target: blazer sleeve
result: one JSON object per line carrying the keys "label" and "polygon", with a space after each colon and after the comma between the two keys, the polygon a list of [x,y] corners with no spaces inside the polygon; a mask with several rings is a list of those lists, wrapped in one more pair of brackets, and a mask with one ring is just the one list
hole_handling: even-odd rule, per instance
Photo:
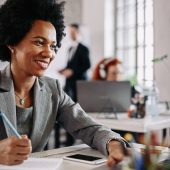
{"label": "blazer sleeve", "polygon": [[114,132],[110,129],[101,125],[96,122],[87,114],[85,112],[78,103],[74,103],[69,96],[67,96],[63,90],[61,88],[59,84],[58,85],[58,89],[60,93],[60,100],[58,114],[57,120],[59,124],[65,128],[72,136],[78,139],[80,139],[85,143],[93,148],[97,149],[101,152],[106,155],[108,154],[106,148],[107,144],[110,139],[116,139],[123,142],[124,140],[120,135]]}

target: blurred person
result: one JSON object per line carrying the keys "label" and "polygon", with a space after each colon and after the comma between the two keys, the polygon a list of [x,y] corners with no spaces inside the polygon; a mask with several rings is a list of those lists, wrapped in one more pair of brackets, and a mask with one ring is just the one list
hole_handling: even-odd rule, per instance
{"label": "blurred person", "polygon": [[[111,58],[106,58],[102,59],[99,63],[97,63],[96,67],[95,67],[92,75],[92,79],[94,80],[98,80],[115,81],[121,81],[123,76],[122,75],[122,63],[118,58],[110,57]],[[133,104],[133,101],[137,100],[139,96],[138,97],[139,92],[136,91],[134,87],[133,85],[131,88],[131,100]]]}
{"label": "blurred person", "polygon": [[95,80],[101,80],[112,81],[116,81],[120,80],[120,69],[121,61],[119,59],[115,58],[105,58],[101,60],[96,66],[93,73],[92,79]]}
{"label": "blurred person", "polygon": [[[72,45],[71,46],[68,51],[68,59],[66,68],[63,69],[58,72],[67,78],[66,79],[64,90],[73,100],[75,102],[77,102],[77,98],[76,83],[77,80],[86,80],[87,78],[87,74],[86,76],[87,71],[90,67],[89,50],[88,48],[81,43],[79,41],[79,26],[77,23],[73,23],[69,25],[69,37],[70,35]],[[68,133],[66,133],[66,139],[65,146],[69,146],[73,145],[75,141],[73,137]],[[59,133],[59,129],[60,129],[57,124],[56,127],[56,135],[60,134]],[[56,145],[60,145],[60,141],[56,141]]]}
{"label": "blurred person", "polygon": [[[94,69],[92,77],[93,80],[97,80],[112,81],[121,81],[122,79],[121,70],[122,70],[121,66],[122,62],[117,58],[109,57],[111,58],[106,58],[102,59],[99,63],[97,63],[96,67]],[[138,138],[136,133],[133,133],[133,136],[132,133],[125,133],[122,131],[117,131],[128,141],[133,142]],[[139,94],[140,93],[135,90],[134,86],[131,86],[131,102],[132,104],[136,104],[135,102],[139,103],[138,102]],[[135,114],[137,114],[136,111]]]}
{"label": "blurred person", "polygon": [[69,25],[69,33],[72,43],[72,44],[68,51],[68,59],[67,63],[66,68],[63,69],[59,71],[59,73],[66,77],[66,81],[64,89],[67,94],[76,102],[77,102],[76,83],[77,80],[86,80],[87,78],[87,70],[91,67],[89,55],[89,50],[86,46],[79,42],[78,38],[79,36],[79,25],[75,23]]}

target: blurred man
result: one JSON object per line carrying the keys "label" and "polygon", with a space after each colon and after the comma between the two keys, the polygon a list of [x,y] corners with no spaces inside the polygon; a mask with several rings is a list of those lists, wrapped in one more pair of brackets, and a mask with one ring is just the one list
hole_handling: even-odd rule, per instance
{"label": "blurred man", "polygon": [[71,37],[72,42],[72,46],[69,48],[68,53],[68,60],[66,68],[63,69],[58,72],[66,77],[66,82],[64,90],[75,102],[77,102],[76,85],[76,81],[79,80],[85,80],[87,79],[86,74],[87,70],[90,68],[89,49],[85,46],[82,43],[78,42],[79,30],[79,25],[77,24],[71,24],[69,27],[70,39]]}
{"label": "blurred man", "polygon": [[[86,80],[87,78],[86,74],[88,69],[90,68],[89,50],[88,48],[78,41],[79,31],[79,25],[77,24],[70,24],[69,27],[69,32],[72,43],[72,46],[69,48],[68,53],[68,59],[66,68],[63,69],[58,72],[66,77],[66,81],[64,89],[67,94],[73,99],[73,101],[77,102],[76,82],[78,80]],[[74,138],[67,133],[67,137],[65,145],[68,146],[73,145],[74,141]]]}

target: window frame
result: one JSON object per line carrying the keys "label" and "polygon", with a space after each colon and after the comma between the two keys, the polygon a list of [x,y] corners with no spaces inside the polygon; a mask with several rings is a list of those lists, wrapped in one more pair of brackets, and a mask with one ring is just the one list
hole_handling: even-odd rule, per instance
{"label": "window frame", "polygon": [[[153,56],[154,45],[153,42],[153,0],[133,0],[129,1],[125,0],[115,0],[114,3],[114,9],[115,13],[114,18],[114,43],[115,41],[114,50],[114,56],[115,56],[119,57],[123,62],[123,66],[127,73],[128,71],[126,70],[134,70],[132,74],[136,75],[137,77],[138,82],[141,82],[145,84],[148,81],[152,81],[153,79],[153,62],[152,64]],[[135,11],[133,12],[135,13],[134,20],[135,23],[131,25],[127,25],[128,21],[127,20],[129,9],[132,4],[133,6]],[[134,46],[131,45],[127,46],[126,45],[128,35],[128,29],[132,28],[133,26],[134,31],[134,35],[135,37],[133,41],[134,41]],[[134,66],[130,66],[128,62],[127,61],[126,54],[129,49],[134,49]],[[123,39],[122,38],[123,45],[121,49],[119,44],[118,44],[120,35],[119,31],[122,31],[122,35]],[[143,30],[143,42],[139,44],[139,35],[140,37],[139,29]],[[151,23],[147,22],[147,10],[152,13],[151,20],[150,17]],[[123,17],[123,23],[122,28],[119,24],[118,26],[118,21],[120,21],[121,17],[119,16]],[[140,12],[140,18],[142,13],[143,16],[143,24],[140,23],[139,18],[139,12]],[[151,33],[149,38],[147,31],[148,31],[152,32]],[[120,10],[122,10],[122,15],[118,15]],[[120,1],[124,5],[120,6],[119,5]],[[147,40],[151,37],[152,40],[149,41]],[[122,56],[119,56],[119,53],[122,53]],[[143,59],[139,58],[139,57],[143,56]],[[140,63],[141,60],[143,60],[143,63]],[[150,31],[148,27],[148,26],[150,26]],[[151,44],[147,44],[148,41]],[[149,59],[145,58],[149,56]],[[147,9],[151,9],[151,12],[149,10]],[[129,75],[124,75],[127,76],[131,76]],[[145,36],[147,35],[148,37]],[[148,51],[146,50],[149,49]]]}

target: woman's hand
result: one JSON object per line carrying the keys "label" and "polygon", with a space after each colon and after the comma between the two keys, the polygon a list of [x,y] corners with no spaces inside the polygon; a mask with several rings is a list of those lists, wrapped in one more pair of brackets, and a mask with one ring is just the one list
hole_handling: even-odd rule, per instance
{"label": "woman's hand", "polygon": [[122,143],[116,140],[111,140],[113,141],[110,141],[107,148],[108,148],[109,155],[108,158],[107,164],[110,168],[111,167],[116,164],[120,162],[124,159],[125,155],[127,155],[127,151],[125,147],[124,147]]}
{"label": "woman's hand", "polygon": [[18,137],[13,136],[8,138],[1,141],[0,142],[0,164],[9,165],[14,165],[22,163],[24,160],[28,159],[29,156],[32,150],[32,147],[31,142],[26,135],[23,135],[21,139],[16,138]]}

